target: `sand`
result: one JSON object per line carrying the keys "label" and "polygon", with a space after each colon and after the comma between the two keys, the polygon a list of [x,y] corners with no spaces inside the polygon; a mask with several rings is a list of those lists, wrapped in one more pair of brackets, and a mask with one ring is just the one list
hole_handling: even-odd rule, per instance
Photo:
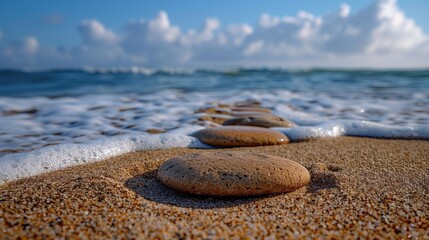
{"label": "sand", "polygon": [[162,185],[154,178],[157,167],[166,160],[182,154],[205,151],[222,151],[221,149],[209,150],[184,149],[154,150],[127,154],[97,163],[74,167],[13,182],[0,186],[0,239],[31,238],[102,238],[166,238],[250,239],[257,238],[272,239],[306,237],[336,238],[341,239],[363,237],[429,239],[429,141],[409,140],[387,140],[363,138],[342,137],[334,139],[321,139],[285,145],[229,149],[235,151],[259,152],[288,158],[306,166],[311,171],[312,181],[309,186],[292,193],[269,196],[238,198],[220,198],[198,197],[177,192]]}

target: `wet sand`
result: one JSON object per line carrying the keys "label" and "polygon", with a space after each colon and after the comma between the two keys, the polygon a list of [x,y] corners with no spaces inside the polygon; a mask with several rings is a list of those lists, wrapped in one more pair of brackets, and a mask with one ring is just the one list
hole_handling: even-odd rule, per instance
{"label": "wet sand", "polygon": [[292,193],[270,196],[231,198],[216,198],[200,197],[179,193],[160,184],[154,177],[158,166],[167,159],[187,153],[206,151],[222,151],[222,149],[207,150],[185,149],[153,150],[127,154],[101,162],[74,167],[8,183],[0,187],[0,239],[31,238],[142,238],[190,238],[226,239],[235,238],[263,238],[270,239],[306,237],[339,238],[337,239],[364,237],[429,239],[429,141],[409,140],[387,140],[363,138],[342,137],[334,139],[321,139],[275,146],[228,149],[236,151],[259,152],[288,158],[302,164],[310,170],[312,181],[309,186]]}

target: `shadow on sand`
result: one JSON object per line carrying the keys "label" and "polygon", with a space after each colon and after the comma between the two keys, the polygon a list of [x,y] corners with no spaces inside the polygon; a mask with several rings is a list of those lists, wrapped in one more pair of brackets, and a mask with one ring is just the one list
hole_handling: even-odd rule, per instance
{"label": "shadow on sand", "polygon": [[315,171],[310,173],[311,175],[311,182],[309,186],[307,188],[307,192],[311,193],[315,193],[320,190],[336,188],[338,187],[338,182],[336,177],[334,173],[328,172],[323,172]]}
{"label": "shadow on sand", "polygon": [[[173,205],[183,207],[203,209],[224,208],[255,202],[262,199],[280,195],[282,194],[247,197],[223,197],[221,198],[193,195],[180,192],[167,187],[161,183],[156,178],[156,169],[131,178],[126,181],[125,186],[135,192],[140,196],[152,201],[164,204]],[[306,191],[298,190],[297,193],[314,193],[320,190],[334,188],[338,185],[335,176],[330,173],[320,173],[316,172],[312,174],[312,180]]]}
{"label": "shadow on sand", "polygon": [[208,197],[188,194],[177,191],[167,187],[161,183],[156,178],[156,170],[152,170],[141,175],[138,175],[126,181],[125,185],[130,189],[146,199],[160,203],[178,206],[181,207],[187,207],[205,209],[220,208],[231,207],[256,201],[262,197],[246,197],[222,198]]}

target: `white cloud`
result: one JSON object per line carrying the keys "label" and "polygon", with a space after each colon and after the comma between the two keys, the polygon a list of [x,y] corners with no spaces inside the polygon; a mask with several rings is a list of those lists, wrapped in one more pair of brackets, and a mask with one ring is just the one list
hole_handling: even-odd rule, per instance
{"label": "white cloud", "polygon": [[4,44],[0,41],[0,67],[20,67],[34,65],[38,64],[37,59],[40,53],[40,48],[38,40],[35,37],[29,36],[18,42],[12,42],[8,44]]}
{"label": "white cloud", "polygon": [[245,39],[253,33],[253,29],[250,25],[246,24],[241,24],[239,25],[231,25],[227,27],[226,32],[227,38],[229,38],[230,39],[232,44],[237,46],[241,44]]}
{"label": "white cloud", "polygon": [[36,53],[37,53],[39,46],[38,40],[36,38],[32,37],[26,37],[22,43],[21,49],[24,54],[32,55]]}
{"label": "white cloud", "polygon": [[343,3],[342,5],[341,3],[339,14],[342,17],[348,17],[351,11],[351,7],[347,4]]}
{"label": "white cloud", "polygon": [[253,55],[263,48],[264,44],[264,42],[262,41],[254,41],[256,42],[252,42],[246,47],[244,51],[244,55],[249,56]]}
{"label": "white cloud", "polygon": [[78,30],[82,37],[83,43],[89,46],[96,46],[100,44],[113,44],[117,42],[118,38],[114,32],[106,28],[103,24],[96,20],[83,20],[78,28]]}
{"label": "white cloud", "polygon": [[[111,65],[118,64],[124,57],[123,51],[120,45],[121,40],[119,36],[111,30],[107,28],[100,22],[96,20],[83,20],[77,29],[80,35],[82,40],[80,44],[71,49],[71,51],[64,53],[68,55],[66,58],[68,60],[67,64],[72,65],[95,65],[99,66],[104,65]],[[56,51],[55,57],[58,58],[58,54]]]}
{"label": "white cloud", "polygon": [[278,17],[268,15],[270,14],[264,13],[260,15],[259,22],[258,22],[260,27],[265,28],[273,27],[278,25],[280,21],[280,18]]}
{"label": "white cloud", "polygon": [[421,29],[416,25],[412,19],[408,19],[402,11],[398,7],[395,0],[384,0],[379,3],[378,7],[378,11],[376,15],[378,25],[375,27],[371,37],[371,42],[367,47],[367,52],[388,51],[411,50],[428,40],[427,38],[423,33]]}
{"label": "white cloud", "polygon": [[220,27],[220,23],[217,19],[211,18],[210,18],[206,20],[204,27],[200,34],[198,36],[200,42],[209,41],[213,39],[214,35],[214,31],[218,29]]}
{"label": "white cloud", "polygon": [[[262,13],[255,27],[246,23],[222,26],[217,18],[208,18],[199,30],[194,29],[183,31],[176,25],[171,23],[167,13],[161,10],[154,19],[133,21],[126,24],[123,31],[115,33],[96,20],[84,20],[78,28],[82,41],[72,49],[60,50],[39,46],[37,39],[30,37],[18,44],[0,46],[0,67],[8,63],[18,67],[27,65],[45,67],[61,64],[65,66],[79,66],[83,65],[106,66],[129,65],[164,66],[232,65],[310,67],[319,66],[342,67],[416,67],[429,66],[429,38],[413,20],[407,17],[397,5],[395,0],[377,0],[366,8],[353,14],[349,5],[343,4],[336,10],[328,14],[317,16],[305,11],[300,11],[294,16],[273,16],[267,13]],[[14,60],[9,63],[5,58],[12,56]],[[26,58],[31,55],[32,62]]]}
{"label": "white cloud", "polygon": [[154,19],[147,21],[144,18],[139,21],[128,23],[125,27],[125,35],[120,44],[130,58],[130,61],[134,64],[161,65],[175,65],[190,59],[188,48],[182,39],[185,37],[180,28],[170,23],[168,16],[166,12],[161,11]]}

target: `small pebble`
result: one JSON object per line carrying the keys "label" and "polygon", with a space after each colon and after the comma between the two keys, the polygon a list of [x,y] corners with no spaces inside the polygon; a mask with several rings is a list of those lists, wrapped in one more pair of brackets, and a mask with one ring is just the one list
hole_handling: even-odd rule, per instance
{"label": "small pebble", "polygon": [[166,131],[162,129],[158,129],[152,128],[154,129],[147,129],[146,132],[152,134],[158,134],[165,133]]}
{"label": "small pebble", "polygon": [[269,109],[265,108],[249,107],[235,107],[231,108],[232,111],[239,112],[259,112],[271,114],[273,112]]}
{"label": "small pebble", "polygon": [[228,118],[219,117],[213,116],[209,116],[205,115],[207,116],[202,116],[197,119],[200,121],[207,121],[212,122],[218,124],[223,124]]}
{"label": "small pebble", "polygon": [[223,147],[249,147],[253,146],[276,145],[289,143],[288,137],[282,133],[274,130],[263,128],[258,127],[242,126],[223,126],[221,127],[217,127],[204,129],[196,132],[192,135],[197,138],[204,143],[214,146]]}
{"label": "small pebble", "polygon": [[295,126],[295,124],[289,121],[277,116],[271,115],[256,115],[258,116],[253,116],[241,117],[229,119],[223,122],[223,125],[240,125],[253,126],[269,128],[272,127],[291,127]]}

